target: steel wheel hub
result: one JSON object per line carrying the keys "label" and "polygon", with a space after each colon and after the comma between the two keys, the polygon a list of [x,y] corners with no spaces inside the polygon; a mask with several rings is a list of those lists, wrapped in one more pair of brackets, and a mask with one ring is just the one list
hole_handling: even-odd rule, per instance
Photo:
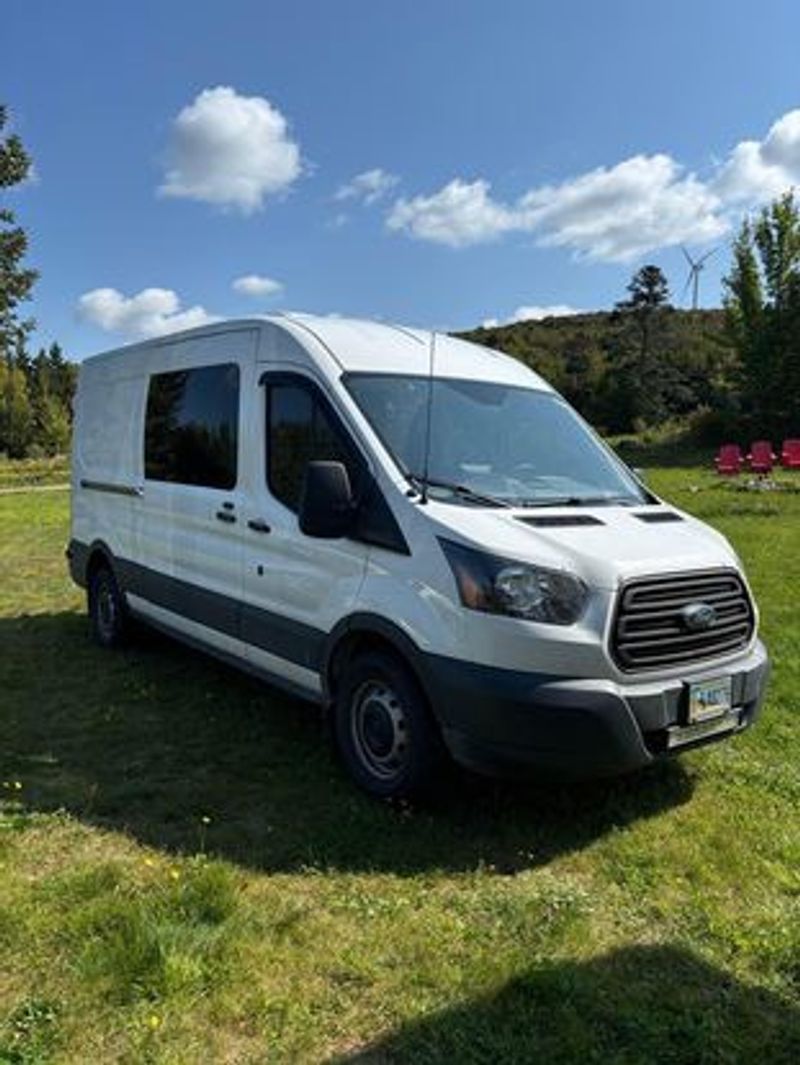
{"label": "steel wheel hub", "polygon": [[390,779],[399,775],[405,766],[408,755],[407,723],[399,698],[391,687],[383,681],[367,681],[357,690],[353,697],[351,717],[352,737],[357,753],[373,774],[384,779]]}

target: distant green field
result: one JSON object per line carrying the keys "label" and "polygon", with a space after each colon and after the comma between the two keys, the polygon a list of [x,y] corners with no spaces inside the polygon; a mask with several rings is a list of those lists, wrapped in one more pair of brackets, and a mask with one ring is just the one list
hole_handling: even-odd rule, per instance
{"label": "distant green field", "polygon": [[52,484],[69,482],[69,461],[67,456],[58,456],[50,458],[32,459],[17,461],[10,461],[0,456],[0,489]]}
{"label": "distant green field", "polygon": [[355,792],[331,758],[315,711],[160,637],[147,636],[126,652],[104,653],[88,643],[81,595],[65,574],[68,492],[0,494],[0,1063],[125,1063],[389,1062],[797,1063],[800,1048],[800,493],[738,492],[706,471],[675,465],[648,473],[654,489],[719,527],[732,539],[750,574],[775,668],[767,706],[758,727],[741,737],[623,781],[584,786],[512,785],[461,777],[428,809],[382,807]]}

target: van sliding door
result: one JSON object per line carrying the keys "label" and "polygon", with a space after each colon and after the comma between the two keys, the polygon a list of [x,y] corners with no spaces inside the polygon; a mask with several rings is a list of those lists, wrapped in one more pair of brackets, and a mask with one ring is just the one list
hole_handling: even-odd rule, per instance
{"label": "van sliding door", "polygon": [[239,332],[202,337],[171,346],[168,359],[158,360],[170,369],[159,369],[150,376],[145,417],[144,448],[144,491],[139,503],[137,549],[139,580],[133,605],[148,616],[190,638],[237,657],[243,657],[240,629],[242,586],[242,547],[241,506],[244,495],[243,430],[242,398],[254,372],[254,332]]}

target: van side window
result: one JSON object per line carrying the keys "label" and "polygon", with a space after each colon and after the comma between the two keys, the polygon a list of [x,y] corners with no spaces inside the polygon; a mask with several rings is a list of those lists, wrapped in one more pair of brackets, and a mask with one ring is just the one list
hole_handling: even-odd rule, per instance
{"label": "van side window", "polygon": [[357,494],[361,465],[353,447],[330,417],[322,402],[310,387],[286,383],[276,383],[267,388],[268,420],[267,476],[269,487],[273,495],[293,511],[297,513],[307,464],[311,461],[320,460],[340,461],[347,467],[353,489]]}
{"label": "van side window", "polygon": [[157,374],[150,377],[145,424],[145,478],[152,480],[227,489],[235,487],[237,476],[238,414],[239,408],[239,370],[236,364],[221,364],[191,369]]}

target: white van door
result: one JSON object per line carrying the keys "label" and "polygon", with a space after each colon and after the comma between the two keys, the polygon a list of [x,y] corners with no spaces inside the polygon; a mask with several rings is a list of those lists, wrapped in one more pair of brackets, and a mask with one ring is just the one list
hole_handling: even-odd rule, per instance
{"label": "white van door", "polygon": [[343,461],[355,485],[365,465],[355,442],[321,386],[312,376],[303,373],[274,371],[264,374],[259,405],[261,412],[260,476],[256,476],[248,502],[245,522],[243,636],[249,661],[313,694],[321,690],[319,670],[325,638],[338,620],[351,610],[364,577],[369,547],[352,539],[326,540],[308,537],[299,530],[297,512],[307,462],[324,459]]}
{"label": "white van door", "polygon": [[254,388],[256,332],[238,331],[196,338],[170,346],[168,359],[158,359],[148,379],[143,442],[143,494],[138,501],[137,554],[133,583],[137,590],[131,601],[135,610],[191,639],[238,658],[245,655],[240,633],[243,568],[242,504],[247,476],[244,399]]}

